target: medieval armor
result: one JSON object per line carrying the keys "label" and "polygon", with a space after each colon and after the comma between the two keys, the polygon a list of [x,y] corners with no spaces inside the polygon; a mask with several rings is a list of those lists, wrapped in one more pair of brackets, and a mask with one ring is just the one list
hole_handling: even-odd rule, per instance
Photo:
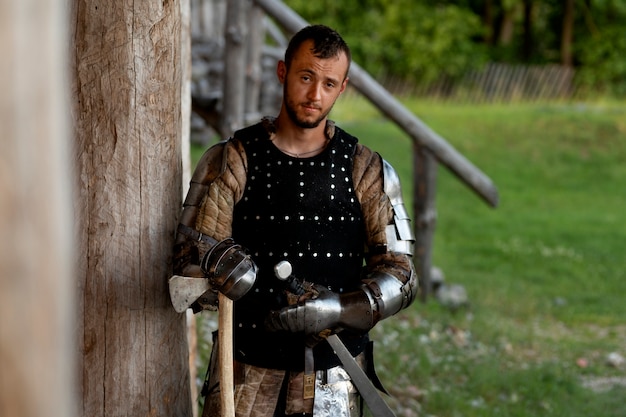
{"label": "medieval armor", "polygon": [[[378,154],[359,144],[356,139],[329,121],[325,127],[329,145],[319,154],[309,158],[297,158],[284,154],[271,143],[275,130],[272,119],[268,118],[259,123],[236,132],[233,138],[210,148],[201,159],[194,174],[181,219],[181,223],[220,242],[226,250],[220,255],[210,252],[213,245],[178,234],[175,265],[181,275],[193,274],[201,263],[205,273],[216,273],[221,277],[230,275],[220,267],[240,265],[236,259],[223,256],[238,245],[248,248],[250,259],[254,261],[256,277],[249,291],[235,301],[234,320],[235,360],[247,369],[264,369],[263,375],[281,374],[288,378],[312,371],[324,381],[325,372],[342,364],[323,338],[311,344],[305,333],[317,334],[327,329],[335,330],[353,357],[361,356],[369,344],[368,330],[380,320],[394,314],[411,303],[417,294],[416,278],[411,259],[413,238],[395,172]],[[274,267],[283,260],[291,261],[296,276],[314,285],[316,296],[291,305],[287,285],[273,275]],[[293,411],[311,413],[314,405],[305,397]],[[198,299],[199,308],[214,308]],[[245,382],[258,386],[252,379],[253,372]],[[321,395],[316,384],[315,397]]]}
{"label": "medieval armor", "polygon": [[372,306],[373,302],[365,291],[359,290],[343,294],[333,292],[324,287],[318,286],[316,296],[299,303],[294,306],[287,307],[279,311],[271,311],[266,323],[266,327],[271,330],[285,330],[291,332],[303,332],[307,334],[318,334],[327,329],[343,328],[363,332],[370,330],[374,323],[372,316]]}
{"label": "medieval armor", "polygon": [[204,255],[201,261],[200,266],[205,275],[209,278],[214,288],[233,300],[238,300],[251,289],[256,279],[257,271],[257,267],[243,248],[231,239],[225,239],[211,247]]}

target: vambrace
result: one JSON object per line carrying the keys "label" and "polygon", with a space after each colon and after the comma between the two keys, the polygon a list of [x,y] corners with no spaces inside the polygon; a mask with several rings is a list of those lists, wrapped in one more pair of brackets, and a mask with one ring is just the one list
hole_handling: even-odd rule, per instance
{"label": "vambrace", "polygon": [[363,280],[363,284],[360,289],[349,293],[341,294],[335,293],[321,286],[316,286],[317,293],[313,297],[277,311],[272,311],[266,319],[266,328],[271,331],[282,330],[293,332],[303,332],[307,334],[318,334],[327,329],[343,328],[359,332],[367,332],[379,321],[392,315],[411,304],[416,294],[416,281],[415,275],[412,270],[409,279],[405,284],[389,273],[381,272],[375,272],[367,279]]}
{"label": "vambrace", "polygon": [[406,281],[402,280],[388,268],[380,268],[369,274],[363,281],[363,289],[370,300],[374,324],[397,313],[411,304],[417,295],[418,289],[418,282],[412,261],[415,239],[408,214],[403,201],[399,177],[394,169],[387,161],[383,160],[384,191],[388,198],[393,211],[393,218],[385,229],[387,252],[408,257],[408,268]]}
{"label": "vambrace", "polygon": [[191,180],[189,190],[184,201],[174,248],[174,274],[186,277],[207,278],[211,288],[201,295],[192,306],[195,312],[205,309],[212,310],[217,309],[217,291],[221,292],[229,298],[235,300],[242,297],[253,285],[256,279],[257,267],[246,250],[231,239],[232,231],[232,208],[241,196],[246,179],[246,171],[247,167],[244,149],[238,140],[229,140],[215,145],[208,149],[198,163]]}
{"label": "vambrace", "polygon": [[394,276],[388,273],[379,271],[372,273],[368,278],[363,280],[364,284],[363,289],[368,296],[371,304],[372,316],[375,324],[379,321],[389,317],[397,313],[411,304],[415,298],[417,293],[417,279],[412,267],[408,281],[404,283]]}
{"label": "vambrace", "polygon": [[384,189],[390,201],[394,214],[393,223],[386,226],[387,251],[400,253],[412,256],[414,252],[414,245],[415,239],[411,225],[409,216],[403,201],[399,178],[396,172],[389,163],[383,160]]}

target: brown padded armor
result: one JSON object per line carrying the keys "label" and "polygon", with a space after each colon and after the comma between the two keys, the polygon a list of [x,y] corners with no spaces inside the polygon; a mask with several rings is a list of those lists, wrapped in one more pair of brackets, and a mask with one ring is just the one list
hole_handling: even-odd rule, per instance
{"label": "brown padded armor", "polygon": [[[218,240],[222,240],[231,236],[231,224],[234,204],[241,198],[246,179],[247,164],[244,151],[239,141],[230,140],[225,142],[221,142],[208,149],[199,161],[190,182],[190,187],[184,202],[180,222]],[[188,276],[202,276],[201,272],[197,266],[200,259],[209,248],[203,243],[193,241],[183,234],[178,233],[174,253],[174,272],[180,274]]]}
{"label": "brown padded armor", "polygon": [[[245,187],[247,170],[247,160],[241,141],[234,139],[216,145],[207,150],[198,163],[190,184],[190,188],[185,200],[180,222],[216,239],[221,240],[231,236],[232,229],[233,207],[242,196]],[[361,204],[366,226],[368,264],[375,270],[381,270],[391,273],[404,282],[408,281],[411,269],[409,256],[387,253],[385,227],[393,221],[393,210],[385,191],[381,156],[359,143],[356,148],[353,166],[353,180],[357,197]],[[191,241],[179,233],[175,250],[175,272],[196,276],[198,260],[208,249],[203,243]]]}
{"label": "brown padded armor", "polygon": [[393,209],[388,197],[384,191],[384,181],[382,165],[382,159],[380,155],[359,144],[356,149],[353,167],[353,178],[356,194],[361,204],[366,227],[367,251],[368,256],[367,263],[371,268],[368,273],[378,271],[390,273],[405,283],[409,280],[411,272],[411,259],[406,255],[387,252],[385,227],[393,222]]}

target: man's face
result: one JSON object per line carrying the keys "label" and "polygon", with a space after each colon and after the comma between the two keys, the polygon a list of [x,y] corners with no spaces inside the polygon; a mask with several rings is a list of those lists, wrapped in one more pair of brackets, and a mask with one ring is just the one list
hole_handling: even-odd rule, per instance
{"label": "man's face", "polygon": [[284,106],[289,117],[299,128],[315,128],[327,117],[339,95],[345,90],[348,80],[346,76],[348,68],[348,59],[344,53],[328,59],[322,59],[315,57],[312,51],[313,42],[309,40],[303,43],[294,55],[288,70],[284,62],[280,62],[277,71],[278,76],[283,85]]}

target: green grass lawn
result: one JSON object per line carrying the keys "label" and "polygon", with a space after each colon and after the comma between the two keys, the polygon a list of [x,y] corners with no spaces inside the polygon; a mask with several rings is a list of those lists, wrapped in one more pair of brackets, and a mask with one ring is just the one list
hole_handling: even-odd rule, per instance
{"label": "green grass lawn", "polygon": [[[387,399],[399,416],[569,416],[626,416],[626,367],[609,367],[605,360],[612,351],[626,357],[626,184],[626,105],[618,103],[602,104],[563,104],[466,105],[408,101],[408,107],[492,179],[500,192],[500,205],[491,209],[442,165],[438,172],[437,207],[438,214],[432,263],[443,270],[447,284],[462,284],[468,291],[471,307],[452,313],[433,300],[423,303],[416,301],[410,308],[379,324],[372,333],[376,346],[377,370],[393,397]],[[411,207],[411,140],[363,100],[347,96],[339,101],[332,115],[339,125],[379,152],[396,168],[402,178],[407,207]]]}
{"label": "green grass lawn", "polygon": [[[443,270],[447,282],[465,285],[471,299],[471,308],[452,314],[433,301],[424,304],[417,302],[408,310],[384,323],[374,333],[379,352],[376,356],[382,376],[394,393],[398,414],[409,416],[419,408],[421,415],[448,416],[626,416],[626,384],[611,384],[601,393],[585,387],[588,382],[626,381],[626,370],[606,366],[606,356],[615,351],[626,357],[626,173],[626,106],[567,104],[461,105],[441,103],[406,102],[407,107],[496,182],[501,200],[496,210],[489,207],[444,167],[439,168],[437,190],[438,217],[432,262]],[[338,123],[380,153],[396,167],[402,177],[407,200],[411,200],[411,140],[364,101],[349,98],[332,114]]]}

